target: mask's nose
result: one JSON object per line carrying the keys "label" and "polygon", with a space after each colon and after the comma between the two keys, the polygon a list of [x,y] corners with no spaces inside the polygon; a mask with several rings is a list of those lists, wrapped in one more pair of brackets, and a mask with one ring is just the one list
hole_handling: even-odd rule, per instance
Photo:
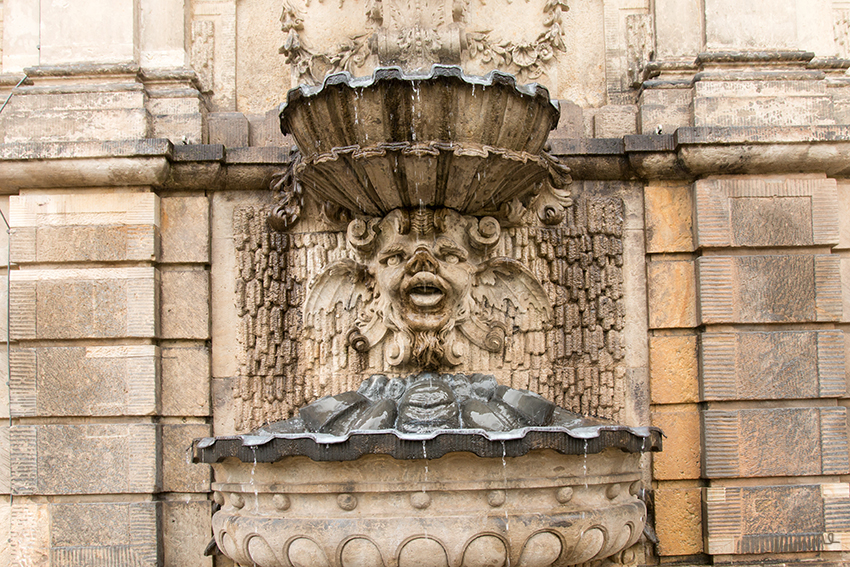
{"label": "mask's nose", "polygon": [[436,259],[426,248],[418,248],[413,255],[408,261],[405,267],[406,272],[410,275],[413,275],[419,272],[430,272],[435,273],[438,267],[438,263]]}

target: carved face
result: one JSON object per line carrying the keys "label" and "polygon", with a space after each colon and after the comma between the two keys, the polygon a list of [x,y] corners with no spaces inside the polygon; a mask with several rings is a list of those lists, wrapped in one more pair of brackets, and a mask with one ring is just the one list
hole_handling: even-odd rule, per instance
{"label": "carved face", "polygon": [[459,224],[442,233],[410,231],[406,234],[400,234],[391,227],[384,227],[370,267],[376,279],[376,291],[386,294],[404,323],[414,332],[439,331],[447,325],[470,292],[475,267],[469,262],[470,253],[463,245],[463,227]]}

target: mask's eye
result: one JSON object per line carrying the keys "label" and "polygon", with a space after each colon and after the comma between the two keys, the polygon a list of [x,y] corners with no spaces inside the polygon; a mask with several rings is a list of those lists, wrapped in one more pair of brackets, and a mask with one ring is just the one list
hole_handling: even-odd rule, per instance
{"label": "mask's eye", "polygon": [[444,261],[449,264],[457,264],[460,260],[460,258],[456,255],[452,253],[449,253],[444,256]]}
{"label": "mask's eye", "polygon": [[385,259],[385,263],[389,266],[395,266],[399,264],[400,264],[402,259],[400,254],[397,254],[390,256]]}

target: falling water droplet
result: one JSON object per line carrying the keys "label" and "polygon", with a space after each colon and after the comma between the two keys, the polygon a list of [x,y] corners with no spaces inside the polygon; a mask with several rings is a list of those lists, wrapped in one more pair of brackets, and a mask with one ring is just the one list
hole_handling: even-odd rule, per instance
{"label": "falling water droplet", "polygon": [[584,438],[583,462],[584,486],[586,490],[588,487],[588,483],[587,474],[588,470],[587,466],[588,448],[588,440]]}

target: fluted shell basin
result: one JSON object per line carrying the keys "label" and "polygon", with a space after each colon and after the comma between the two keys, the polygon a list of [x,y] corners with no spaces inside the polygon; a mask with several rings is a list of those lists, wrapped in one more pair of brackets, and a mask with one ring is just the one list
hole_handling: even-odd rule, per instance
{"label": "fluted shell basin", "polygon": [[[481,432],[444,432],[418,437],[383,432],[397,440],[378,439],[377,454],[368,454],[359,433],[326,446],[353,460],[317,461],[310,458],[303,436],[277,436],[271,440],[234,438],[195,443],[195,459],[215,463],[214,499],[222,508],[213,516],[213,529],[219,550],[239,564],[263,567],[388,567],[509,566],[541,567],[576,564],[618,555],[617,560],[629,562],[627,550],[638,541],[646,520],[646,508],[640,498],[640,450],[660,450],[660,431],[647,429],[609,428],[574,435],[545,428],[528,430],[522,438],[489,436]],[[280,451],[292,451],[294,440],[305,450],[300,455],[279,457]],[[450,437],[459,435],[467,437],[464,451]],[[323,437],[308,436],[321,450]]]}
{"label": "fluted shell basin", "polygon": [[550,130],[557,126],[559,110],[546,89],[535,84],[518,87],[513,76],[495,71],[483,77],[467,76],[456,66],[433,66],[429,74],[407,74],[397,68],[378,68],[372,77],[354,78],[347,72],[329,75],[321,86],[292,89],[280,111],[281,131],[292,134],[303,158],[295,170],[305,190],[349,210],[380,216],[400,206],[450,207],[469,214],[497,208],[509,200],[535,192],[548,173],[547,162],[540,154]]}

